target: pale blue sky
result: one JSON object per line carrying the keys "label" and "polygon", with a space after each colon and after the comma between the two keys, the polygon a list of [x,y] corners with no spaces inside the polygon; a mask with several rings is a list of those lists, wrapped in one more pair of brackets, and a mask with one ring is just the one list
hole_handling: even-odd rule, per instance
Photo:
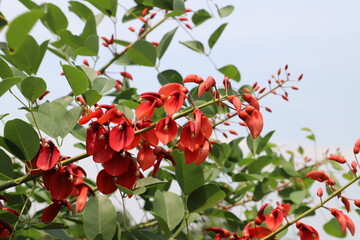
{"label": "pale blue sky", "polygon": [[[208,38],[215,28],[225,22],[229,23],[218,43],[214,47],[211,57],[219,67],[229,64],[236,64],[242,75],[242,84],[251,84],[255,81],[264,86],[270,76],[275,73],[279,67],[289,64],[289,71],[295,76],[304,72],[304,79],[297,85],[301,91],[289,91],[289,103],[285,102],[279,97],[270,97],[262,103],[273,110],[272,114],[265,113],[265,131],[276,130],[273,141],[282,147],[282,150],[296,150],[298,145],[304,146],[310,157],[314,158],[312,143],[304,138],[306,134],[299,129],[303,127],[311,128],[315,132],[318,142],[318,153],[324,152],[328,146],[333,153],[338,146],[342,149],[345,156],[352,157],[351,150],[356,139],[360,137],[359,111],[360,95],[360,36],[359,32],[360,20],[360,2],[356,0],[340,1],[335,0],[301,1],[289,0],[255,1],[246,0],[240,1],[214,1],[223,6],[230,4],[235,5],[235,11],[229,18],[209,20],[192,31],[193,36],[206,44]],[[222,77],[204,56],[195,53],[176,42],[192,40],[185,32],[179,29],[160,65],[160,70],[176,69],[184,76],[190,73],[195,73],[205,77],[212,75],[220,82]],[[53,93],[48,98],[53,99],[69,92],[70,88],[64,78],[59,76],[60,68],[59,60],[49,53],[38,74],[47,80],[49,89]],[[141,67],[128,68],[135,78],[134,85],[139,87],[139,91],[157,91],[158,86],[156,77],[157,73],[153,68]],[[1,11],[10,19],[26,10],[21,4],[13,0],[3,0],[0,4]],[[0,99],[1,113],[12,113],[7,119],[23,116],[14,109],[21,106],[8,94]],[[176,23],[170,23],[149,35],[149,40],[159,41],[163,33],[175,27]],[[205,0],[189,0],[187,6],[194,9],[203,8],[208,9]],[[119,38],[133,40],[134,38],[127,29],[132,23],[118,29]],[[113,28],[107,20],[100,29],[101,35],[109,36]],[[72,15],[75,20],[70,22],[70,29],[79,32],[78,20]],[[40,23],[33,32],[37,37],[44,32]],[[61,5],[63,10],[67,12],[66,1],[49,1]],[[118,1],[127,6],[131,0]],[[111,70],[122,71],[121,67],[114,66]],[[238,128],[239,134],[245,134],[244,129]],[[323,210],[326,219],[330,219],[330,215]],[[47,39],[49,35],[43,35],[38,38]],[[4,30],[0,35],[0,40],[4,38]],[[71,154],[73,150],[63,149]]]}

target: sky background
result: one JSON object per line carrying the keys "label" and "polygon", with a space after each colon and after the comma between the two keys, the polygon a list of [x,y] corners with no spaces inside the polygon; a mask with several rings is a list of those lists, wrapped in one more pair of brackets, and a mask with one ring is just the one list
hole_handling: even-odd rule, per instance
{"label": "sky background", "polygon": [[[359,112],[360,94],[360,51],[359,16],[360,2],[356,0],[341,1],[333,0],[302,1],[288,0],[258,1],[232,1],[228,0],[218,1],[188,0],[187,7],[194,9],[204,8],[217,14],[212,2],[218,3],[219,6],[234,5],[236,9],[231,16],[223,19],[212,19],[189,31],[193,37],[207,45],[207,40],[213,31],[224,22],[229,23],[218,42],[214,47],[210,56],[218,67],[233,64],[237,66],[241,73],[241,82],[235,86],[257,82],[265,87],[268,79],[281,67],[289,63],[289,71],[295,80],[300,73],[304,74],[303,80],[293,85],[300,87],[299,91],[289,91],[289,103],[279,97],[271,96],[265,99],[261,104],[270,107],[274,112],[270,114],[263,111],[265,124],[264,133],[276,129],[272,141],[280,146],[283,151],[290,150],[295,151],[299,145],[303,146],[307,155],[317,160],[328,147],[332,153],[338,146],[347,158],[352,160],[352,148],[354,143],[360,136]],[[192,39],[183,29],[179,28],[159,67],[160,71],[174,68],[184,76],[193,72],[205,78],[210,75],[221,83],[222,76],[205,56],[196,53],[179,44],[178,41],[187,41]],[[48,52],[38,74],[45,79],[51,92],[48,99],[52,100],[68,93],[70,89],[65,78],[60,76],[60,60]],[[126,69],[134,76],[133,86],[138,87],[138,92],[158,91],[157,73],[154,68],[144,67],[130,67]],[[21,106],[7,93],[0,100],[0,114],[10,113],[6,120],[22,117],[24,113],[17,109]],[[0,11],[10,20],[27,10],[17,1],[11,0],[1,0]],[[66,1],[47,1],[57,4],[70,18],[69,29],[76,33],[80,33],[82,26],[74,14],[68,12]],[[118,38],[124,40],[134,40],[135,36],[126,28],[130,26],[137,28],[141,25],[137,20],[117,27]],[[176,27],[176,22],[169,22],[148,36],[148,41],[160,41],[164,33]],[[39,42],[51,37],[39,22],[32,32]],[[317,156],[314,155],[313,143],[304,137],[308,134],[300,130],[303,126],[312,129],[317,139]],[[112,23],[105,18],[99,30],[99,35],[109,37],[113,30]],[[82,153],[72,148],[73,140],[69,139],[61,149],[68,154]],[[97,66],[102,66],[111,56],[102,48],[103,57]],[[125,9],[133,4],[130,0],[118,0]],[[110,70],[119,72],[124,69],[120,66],[114,66]],[[360,190],[355,188],[351,193],[359,198]],[[244,128],[237,128],[240,135],[246,135]],[[323,211],[324,219],[330,219],[330,214]],[[4,39],[5,30],[0,35],[0,42]],[[119,16],[125,11],[120,6]],[[360,234],[355,237],[346,239],[360,239]],[[82,58],[78,58],[76,63],[80,65]],[[317,228],[321,229],[323,218]],[[355,216],[354,221],[358,222],[359,216]]]}

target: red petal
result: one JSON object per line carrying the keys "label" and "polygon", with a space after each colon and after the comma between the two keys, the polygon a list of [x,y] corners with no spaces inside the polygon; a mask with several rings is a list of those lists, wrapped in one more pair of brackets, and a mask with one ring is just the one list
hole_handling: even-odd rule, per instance
{"label": "red petal", "polygon": [[105,163],[104,164],[104,170],[109,174],[112,176],[118,176],[124,173],[128,170],[130,164],[131,156],[125,152],[115,152],[115,153],[111,159]]}
{"label": "red petal", "polygon": [[344,214],[344,215],[346,219],[346,226],[350,232],[353,237],[355,233],[355,226],[352,220],[351,219],[351,218]]}
{"label": "red petal", "polygon": [[153,152],[153,149],[147,144],[143,144],[140,148],[137,156],[137,160],[140,166],[144,171],[148,169],[154,165],[156,158],[156,157]]}
{"label": "red petal", "polygon": [[247,118],[244,120],[251,133],[253,138],[257,138],[260,134],[263,128],[263,118],[260,112],[255,109],[251,112],[250,117],[251,118]]}
{"label": "red petal", "polygon": [[273,232],[269,229],[265,227],[259,226],[255,226],[257,227],[251,227],[248,229],[249,233],[251,236],[251,237],[258,238],[263,238],[272,233]]}
{"label": "red petal", "polygon": [[117,188],[115,184],[114,177],[108,174],[105,170],[101,170],[98,174],[97,176],[96,183],[98,188],[101,193],[106,194],[110,194],[114,192]]}
{"label": "red petal", "polygon": [[59,203],[55,202],[51,204],[46,208],[45,208],[42,214],[42,222],[52,222],[53,220],[57,215],[60,210],[62,205]]}
{"label": "red petal", "polygon": [[107,137],[105,128],[100,123],[96,122],[92,122],[87,130],[86,135],[86,150],[88,155],[92,155],[102,150],[107,142]]}
{"label": "red petal", "polygon": [[282,223],[284,218],[283,215],[279,209],[273,209],[269,214],[266,218],[265,222],[268,228],[269,227],[272,231],[276,231],[276,230]]}
{"label": "red petal", "polygon": [[208,140],[205,140],[199,149],[199,153],[197,157],[195,162],[196,164],[197,165],[203,162],[208,156],[210,152],[211,148],[210,144]]}
{"label": "red petal", "polygon": [[101,151],[97,152],[93,155],[93,158],[94,162],[99,163],[104,163],[108,161],[112,158],[115,153],[115,151],[110,147],[109,143],[106,143]]}
{"label": "red petal", "polygon": [[65,171],[64,169],[60,169],[51,177],[50,181],[49,190],[53,199],[59,200],[63,200],[64,199],[70,195],[73,189],[73,184],[71,180],[70,181],[70,176],[69,172]]}
{"label": "red petal", "polygon": [[140,134],[141,136],[142,137],[147,141],[153,146],[157,146],[159,141],[159,140],[154,129],[149,129],[151,130],[147,130],[147,131]]}
{"label": "red petal", "polygon": [[48,141],[46,145],[47,146],[41,147],[38,158],[36,163],[38,168],[42,170],[48,170],[54,167],[58,162],[60,157],[60,153],[57,147],[50,141]]}
{"label": "red petal", "polygon": [[188,75],[183,79],[183,83],[192,82],[199,84],[203,82],[203,79],[199,76],[194,74],[190,74]]}
{"label": "red petal", "polygon": [[113,128],[110,132],[109,137],[109,143],[112,149],[116,151],[119,151],[125,148],[131,144],[134,139],[134,132],[133,128],[126,123],[122,124],[120,124],[114,127]]}
{"label": "red petal", "polygon": [[252,106],[258,111],[260,111],[260,106],[257,99],[253,96],[249,94],[245,94],[242,96],[244,100],[245,101],[247,102]]}
{"label": "red petal", "polygon": [[145,116],[148,119],[150,119],[154,112],[154,108],[155,108],[156,101],[152,102],[150,101],[146,101],[142,103],[135,109],[136,118],[139,120],[143,119]]}
{"label": "red petal", "polygon": [[346,230],[347,223],[347,219],[346,218],[342,211],[338,210],[334,208],[332,210],[331,208],[331,213],[335,216],[339,224],[343,234],[345,234]]}
{"label": "red petal", "polygon": [[[170,141],[174,139],[178,131],[176,122],[170,117],[168,115],[167,117],[162,119],[157,123],[156,127],[155,132],[160,141],[165,145],[167,145]],[[167,124],[165,123],[168,122]]]}
{"label": "red petal", "polygon": [[186,94],[188,91],[188,89],[184,86],[178,83],[170,83],[163,85],[159,90],[158,92],[161,96],[162,99],[167,99],[172,92],[174,91],[178,91],[182,92]]}
{"label": "red petal", "polygon": [[190,126],[188,123],[182,130],[180,136],[180,142],[187,148],[191,151],[196,151],[194,150],[198,149],[204,138],[202,133],[200,131],[199,134],[195,135],[195,133],[191,131]]}
{"label": "red petal", "polygon": [[128,171],[122,175],[118,176],[116,183],[131,190],[134,186],[137,180],[138,172],[136,165],[136,163],[132,162],[129,168],[129,171]]}
{"label": "red petal", "polygon": [[210,138],[212,134],[212,125],[208,118],[206,116],[202,115],[201,118],[201,131],[205,137],[206,138]]}
{"label": "red petal", "polygon": [[323,171],[318,170],[314,170],[309,172],[306,174],[306,178],[307,177],[311,179],[316,180],[320,182],[323,182],[329,179],[328,175],[323,172]]}
{"label": "red petal", "polygon": [[79,194],[76,201],[76,212],[81,212],[85,206],[86,204],[88,189],[89,188],[85,185],[81,185],[80,187]]}
{"label": "red petal", "polygon": [[184,153],[185,159],[185,163],[188,164],[189,164],[196,161],[199,154],[199,149],[197,149],[194,151],[190,151],[189,149],[185,148]]}
{"label": "red petal", "polygon": [[308,225],[304,224],[300,222],[298,222],[297,221],[296,226],[299,230],[300,240],[320,240],[318,232],[312,227]]}
{"label": "red petal", "polygon": [[175,91],[177,92],[172,92],[170,96],[164,103],[164,109],[166,113],[170,116],[171,116],[175,113],[180,110],[186,97],[187,96],[183,93],[179,91]]}

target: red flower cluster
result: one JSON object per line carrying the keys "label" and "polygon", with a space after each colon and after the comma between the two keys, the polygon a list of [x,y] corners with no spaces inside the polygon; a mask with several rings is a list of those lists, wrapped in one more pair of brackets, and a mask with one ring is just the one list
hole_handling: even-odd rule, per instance
{"label": "red flower cluster", "polygon": [[27,162],[27,170],[33,175],[38,175],[42,170],[42,178],[45,189],[50,192],[53,203],[45,209],[42,215],[42,222],[51,222],[56,217],[62,206],[67,206],[72,211],[72,207],[66,199],[68,196],[77,197],[76,204],[76,211],[78,212],[82,211],[86,203],[87,193],[90,192],[94,195],[94,193],[90,186],[84,183],[84,178],[87,174],[81,167],[74,164],[69,164],[65,166],[61,166],[60,162],[66,159],[66,157],[60,157],[60,152],[51,140],[46,141],[41,139],[40,149],[34,158],[29,162]]}

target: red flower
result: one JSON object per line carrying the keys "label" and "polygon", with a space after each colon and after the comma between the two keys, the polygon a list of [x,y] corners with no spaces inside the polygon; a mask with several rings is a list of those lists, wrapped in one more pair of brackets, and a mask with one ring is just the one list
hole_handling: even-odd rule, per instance
{"label": "red flower", "polygon": [[109,135],[109,143],[111,148],[116,151],[119,151],[125,148],[131,144],[134,139],[134,131],[132,127],[124,120],[120,123],[120,124],[112,128]]}
{"label": "red flower", "polygon": [[223,238],[226,238],[230,237],[230,232],[227,230],[215,227],[211,227],[211,228],[206,229],[206,231],[211,231],[217,233],[214,239],[215,240],[219,240]]}
{"label": "red flower", "polygon": [[[90,113],[85,115],[81,118],[78,120],[78,124],[83,125],[89,122],[91,119],[96,118],[100,118],[103,114],[103,113],[102,109],[97,109],[96,111],[90,112]],[[84,105],[86,105],[85,103]]]}
{"label": "red flower", "polygon": [[76,212],[81,212],[85,206],[86,205],[87,195],[89,191],[94,197],[95,195],[95,194],[91,187],[86,184],[83,183],[79,185],[78,184],[77,188],[79,192],[78,197],[77,195],[76,206]]}
{"label": "red flower", "polygon": [[163,101],[159,98],[161,97],[160,94],[152,92],[147,92],[142,94],[141,94],[140,98],[148,100],[140,104],[135,110],[136,118],[139,120],[144,119],[142,118],[146,117],[146,119],[150,119],[152,116],[154,112],[155,107],[160,107],[163,105]]}
{"label": "red flower", "polygon": [[86,150],[88,155],[93,155],[98,152],[101,152],[104,148],[107,143],[107,137],[106,133],[109,132],[98,122],[92,122],[87,130],[86,135]]}
{"label": "red flower", "polygon": [[199,76],[195,74],[191,74],[187,75],[183,80],[183,83],[192,82],[199,84],[201,84],[204,80]]}
{"label": "red flower", "polygon": [[155,130],[156,135],[161,142],[165,145],[167,145],[170,141],[174,139],[176,135],[178,130],[176,122],[169,116],[168,116],[158,121]]}
{"label": "red flower", "polygon": [[329,179],[328,175],[323,172],[323,171],[318,170],[314,170],[309,172],[306,174],[306,178],[307,177],[311,179],[316,180],[320,182],[323,182]]}
{"label": "red flower", "polygon": [[284,217],[284,216],[280,209],[276,208],[272,210],[271,210],[268,216],[266,216],[266,218],[265,222],[268,228],[269,227],[271,230],[272,231],[276,231],[281,225],[283,221]]}
{"label": "red flower", "polygon": [[300,222],[296,222],[296,226],[299,230],[300,240],[319,240],[320,238],[318,232],[312,227],[308,225],[304,224]]}
{"label": "red flower", "polygon": [[332,160],[337,162],[341,164],[347,163],[346,162],[346,160],[341,156],[336,155],[332,155],[327,158],[330,160]]}
{"label": "red flower", "polygon": [[60,157],[60,153],[58,149],[54,144],[52,141],[49,140],[43,143],[42,142],[40,149],[38,153],[35,157],[36,161],[36,167],[42,170],[48,170],[54,167],[58,162]]}
{"label": "red flower", "polygon": [[[141,138],[145,139],[148,143],[153,146],[157,146],[159,141],[159,140],[154,129],[150,129],[144,132],[140,133]],[[138,130],[145,128],[146,128],[152,125],[152,121],[148,120],[146,122],[143,118],[143,120],[136,123],[136,126]]]}
{"label": "red flower", "polygon": [[195,134],[198,134],[200,130],[205,138],[210,138],[212,134],[212,125],[208,118],[205,116],[203,114],[199,109],[194,109],[194,120]]}
{"label": "red flower", "polygon": [[265,237],[273,232],[269,229],[265,227],[260,226],[256,226],[254,227],[250,227],[248,230],[251,237],[256,238],[261,238]]}
{"label": "red flower", "polygon": [[104,168],[105,171],[112,176],[118,176],[125,173],[128,169],[130,164],[130,162],[132,159],[131,154],[125,151],[120,151],[122,152],[115,152],[112,158],[108,161],[103,164]]}
{"label": "red flower", "polygon": [[180,142],[189,150],[193,152],[194,151],[199,148],[203,141],[204,137],[201,131],[197,134],[195,132],[195,128],[194,123],[193,121],[189,121],[189,123],[184,127],[183,128],[180,135]]}
{"label": "red flower", "polygon": [[210,76],[206,79],[207,80],[203,82],[199,85],[198,92],[198,96],[200,99],[202,95],[212,87],[215,87],[216,86],[216,82],[214,78]]}
{"label": "red flower", "polygon": [[352,220],[340,210],[334,208],[332,209],[331,210],[331,214],[335,216],[339,224],[343,234],[345,234],[346,230],[347,227],[352,235],[356,234],[355,233],[355,226]]}
{"label": "red flower", "polygon": [[202,143],[199,148],[194,151],[190,151],[189,149],[185,148],[184,152],[186,164],[192,163],[193,161],[197,165],[203,162],[208,156],[211,151],[211,147],[210,143],[206,138]]}
{"label": "red flower", "polygon": [[104,163],[108,161],[112,158],[115,153],[115,152],[111,147],[109,141],[109,131],[105,131],[107,132],[101,136],[102,140],[105,140],[105,145],[102,145],[101,143],[102,148],[97,152],[94,153],[93,158],[94,162],[99,163]]}
{"label": "red flower", "polygon": [[167,99],[164,103],[164,109],[166,113],[170,116],[171,116],[175,113],[180,110],[186,98],[186,94],[180,91],[174,91],[172,92],[171,92]]}
{"label": "red flower", "polygon": [[137,157],[137,160],[140,166],[144,171],[148,169],[154,165],[156,158],[156,157],[153,152],[153,150],[147,142],[142,142],[142,143],[140,146]]}
{"label": "red flower", "polygon": [[254,108],[249,109],[247,106],[247,111],[244,111],[240,112],[239,116],[246,124],[246,125],[250,131],[251,134],[254,139],[258,137],[260,134],[263,128],[263,118],[260,112]]}
{"label": "red flower", "polygon": [[240,114],[241,110],[242,104],[240,99],[234,95],[232,95],[228,97],[229,102],[230,102],[234,105],[236,112],[237,110],[238,115]]}
{"label": "red flower", "polygon": [[260,106],[257,99],[253,96],[249,94],[243,94],[242,96],[243,100],[247,102],[248,103],[258,111],[260,111]]}
{"label": "red flower", "polygon": [[56,200],[46,208],[44,210],[42,214],[42,222],[52,222],[59,212],[62,206],[66,206],[71,212],[72,208],[72,207],[70,203],[66,200]]}

